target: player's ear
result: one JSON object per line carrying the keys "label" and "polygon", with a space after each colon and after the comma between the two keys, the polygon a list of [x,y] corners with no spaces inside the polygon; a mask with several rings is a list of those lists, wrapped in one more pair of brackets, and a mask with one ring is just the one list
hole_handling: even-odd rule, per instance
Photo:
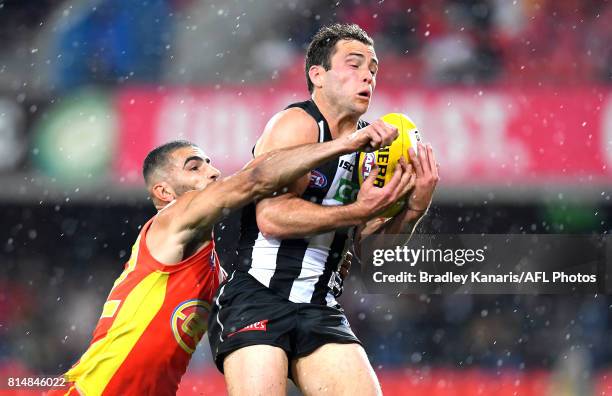
{"label": "player's ear", "polygon": [[323,83],[323,78],[325,74],[326,70],[325,69],[322,65],[312,65],[309,70],[308,73],[309,73],[309,77],[314,86],[314,87],[321,88]]}
{"label": "player's ear", "polygon": [[160,201],[168,203],[176,199],[176,194],[173,188],[166,182],[162,181],[157,183],[153,186],[151,190],[151,194]]}

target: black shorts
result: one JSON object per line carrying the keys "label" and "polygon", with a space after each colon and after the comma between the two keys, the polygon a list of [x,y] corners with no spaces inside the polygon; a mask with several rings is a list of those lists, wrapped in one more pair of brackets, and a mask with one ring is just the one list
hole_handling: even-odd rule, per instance
{"label": "black shorts", "polygon": [[270,345],[282,348],[287,354],[289,361],[310,354],[322,345],[329,343],[361,343],[353,333],[341,307],[330,307],[316,304],[291,302],[264,286],[246,272],[236,271],[220,287],[213,301],[212,310],[209,316],[208,335],[213,357],[218,369],[223,373],[223,360],[228,354],[245,346],[258,345]]}

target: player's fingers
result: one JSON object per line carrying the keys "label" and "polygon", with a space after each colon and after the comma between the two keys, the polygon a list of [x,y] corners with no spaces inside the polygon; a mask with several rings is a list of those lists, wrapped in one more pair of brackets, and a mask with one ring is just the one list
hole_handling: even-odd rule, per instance
{"label": "player's fingers", "polygon": [[376,119],[371,125],[372,129],[376,131],[379,135],[381,139],[380,147],[384,147],[390,144],[394,139],[392,132],[390,128],[388,128],[387,124],[380,119]]}
{"label": "player's fingers", "polygon": [[426,147],[427,156],[428,164],[430,170],[432,174],[432,177],[435,173],[435,169],[436,167],[432,157],[433,157],[433,149],[430,143],[427,143],[425,147]]}
{"label": "player's fingers", "polygon": [[413,170],[411,164],[407,164],[406,167],[406,181],[399,196],[403,197],[413,188],[414,188],[416,181],[416,175]]}
{"label": "player's fingers", "polygon": [[[417,177],[422,177],[423,175],[423,169],[421,165],[420,160],[414,147],[410,147],[408,151],[408,154],[415,171]],[[418,149],[418,144],[417,147]]]}
{"label": "player's fingers", "polygon": [[410,195],[412,190],[413,191],[416,184],[416,176],[413,172],[408,178],[408,180],[402,191],[400,196],[396,199],[399,200],[406,200],[406,202],[409,198],[409,193]]}
{"label": "player's fingers", "polygon": [[407,193],[408,189],[407,187],[410,181],[410,178],[413,172],[410,166],[406,163],[405,158],[401,157],[399,163],[403,170],[403,174],[401,179],[399,185],[397,193],[397,198],[403,197]]}
{"label": "player's fingers", "polygon": [[398,128],[395,126],[386,122],[382,121],[382,127],[384,135],[384,146],[388,146],[389,145],[398,137],[399,133]]}
{"label": "player's fingers", "polygon": [[383,139],[379,130],[374,126],[372,126],[372,127],[368,133],[369,134],[370,142],[370,146],[375,150],[379,149],[383,143]]}
{"label": "player's fingers", "polygon": [[428,149],[428,156],[430,164],[430,167],[432,171],[432,174],[436,180],[439,178],[439,172],[438,165],[436,161],[432,145],[430,144],[427,145]]}
{"label": "player's fingers", "polygon": [[343,257],[343,258],[339,271],[342,278],[345,279],[348,275],[352,264],[352,260],[353,256],[348,250]]}
{"label": "player's fingers", "polygon": [[388,191],[395,192],[399,185],[401,180],[404,173],[404,169],[401,164],[401,158],[398,164],[395,168],[394,173],[390,181],[384,186]]}
{"label": "player's fingers", "polygon": [[395,194],[401,190],[403,186],[407,172],[406,165],[406,160],[401,156],[394,170],[394,174],[391,180],[397,175],[397,179],[391,191]]}
{"label": "player's fingers", "polygon": [[346,264],[350,269],[350,267],[352,263],[353,255],[350,251],[346,251],[343,258],[343,264]]}
{"label": "player's fingers", "polygon": [[364,183],[365,184],[372,186],[379,173],[379,168],[377,164],[375,163],[374,163],[370,172]]}
{"label": "player's fingers", "polygon": [[428,156],[428,151],[424,145],[419,142],[418,145],[418,155],[423,171],[423,175],[427,175],[431,174],[431,171]]}
{"label": "player's fingers", "polygon": [[406,187],[406,190],[404,194],[405,195],[415,187],[416,183],[416,174],[413,172],[411,172],[410,179]]}

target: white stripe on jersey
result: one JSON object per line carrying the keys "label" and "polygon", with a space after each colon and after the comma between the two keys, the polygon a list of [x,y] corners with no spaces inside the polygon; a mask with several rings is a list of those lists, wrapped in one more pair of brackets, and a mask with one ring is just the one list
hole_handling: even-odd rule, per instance
{"label": "white stripe on jersey", "polygon": [[289,297],[290,301],[301,303],[309,303],[315,290],[315,285],[318,281],[321,274],[320,264],[326,262],[335,233],[333,231],[311,237],[302,264],[301,272],[298,277],[299,281],[293,282]]}
{"label": "white stripe on jersey", "polygon": [[[325,141],[325,137],[324,132],[325,128],[324,121],[322,120],[318,123],[319,129],[319,143],[321,143]],[[415,145],[412,147],[416,147],[416,145]]]}
{"label": "white stripe on jersey", "polygon": [[280,245],[280,240],[272,238],[265,238],[260,231],[259,233],[252,250],[252,262],[257,264],[251,267],[248,272],[250,274],[261,283],[267,287],[270,287],[270,281],[276,270],[276,259]]}

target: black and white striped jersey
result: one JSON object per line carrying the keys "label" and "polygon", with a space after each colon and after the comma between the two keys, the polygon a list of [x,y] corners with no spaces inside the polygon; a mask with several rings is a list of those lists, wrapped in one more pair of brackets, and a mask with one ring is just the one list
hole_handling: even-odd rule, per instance
{"label": "black and white striped jersey", "polygon": [[[332,306],[337,304],[329,288],[334,270],[336,271],[348,238],[349,229],[346,228],[298,239],[277,239],[264,237],[258,228],[255,215],[255,205],[251,204],[243,209],[241,227],[241,234],[238,246],[238,270],[247,272],[261,283],[293,302],[302,303],[312,303]],[[301,198],[326,206],[344,205],[355,201],[359,188],[357,169],[358,165],[358,153],[351,153],[330,161],[311,171],[310,183]],[[289,105],[287,108],[294,107],[302,108],[315,119],[319,127],[319,142],[330,141],[332,137],[328,124],[313,101],[310,100]],[[364,121],[359,121],[358,128],[363,128],[368,124]]]}

